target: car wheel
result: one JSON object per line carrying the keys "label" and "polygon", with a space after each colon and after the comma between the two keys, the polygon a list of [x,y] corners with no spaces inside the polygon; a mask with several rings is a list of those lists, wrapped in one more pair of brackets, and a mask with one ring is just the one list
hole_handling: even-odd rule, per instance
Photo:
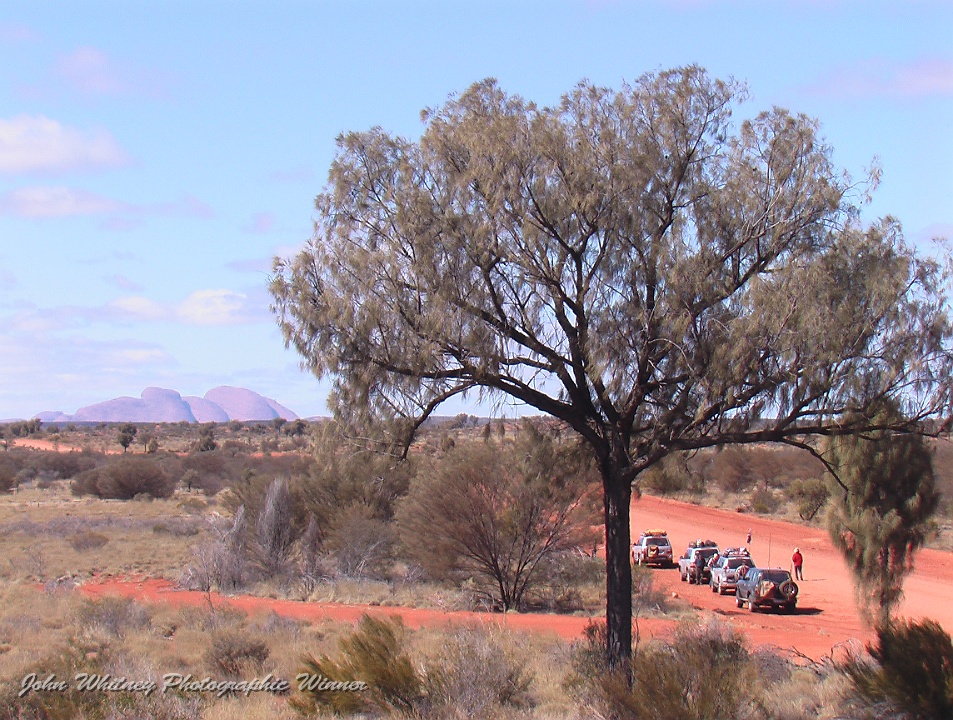
{"label": "car wheel", "polygon": [[722,584],[719,583],[718,588],[718,593],[719,595],[723,595],[725,594],[725,590]]}
{"label": "car wheel", "polygon": [[749,612],[753,613],[756,612],[756,606],[755,602],[750,599],[748,601],[748,606]]}
{"label": "car wheel", "polygon": [[717,592],[717,589],[713,581],[711,583],[710,581],[711,592],[713,593]]}
{"label": "car wheel", "polygon": [[737,595],[736,600],[736,607],[739,608],[743,608],[743,601],[741,597]]}

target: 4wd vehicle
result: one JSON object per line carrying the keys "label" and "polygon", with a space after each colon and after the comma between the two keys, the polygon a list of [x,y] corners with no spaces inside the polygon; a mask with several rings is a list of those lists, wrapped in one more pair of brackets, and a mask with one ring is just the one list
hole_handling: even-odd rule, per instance
{"label": "4wd vehicle", "polygon": [[736,586],[736,605],[740,608],[747,602],[750,611],[754,612],[758,607],[780,608],[787,612],[793,611],[796,605],[798,588],[788,571],[778,568],[759,568],[755,567],[748,570],[743,578],[739,579]]}
{"label": "4wd vehicle", "polygon": [[673,549],[665,531],[661,530],[648,530],[640,536],[639,540],[632,545],[632,562],[637,565],[652,564],[664,567],[673,567]]}
{"label": "4wd vehicle", "polygon": [[679,559],[678,563],[681,580],[701,584],[709,582],[710,574],[709,561],[720,552],[717,545],[714,541],[701,539],[690,542],[686,551]]}
{"label": "4wd vehicle", "polygon": [[712,592],[716,592],[721,595],[725,594],[729,591],[735,591],[737,582],[749,568],[755,567],[755,564],[746,548],[727,548],[711,567],[711,577],[710,581]]}

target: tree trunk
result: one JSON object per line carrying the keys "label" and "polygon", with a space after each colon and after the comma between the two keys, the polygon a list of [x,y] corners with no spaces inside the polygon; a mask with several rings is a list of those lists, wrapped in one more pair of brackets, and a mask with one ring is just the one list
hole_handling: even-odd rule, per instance
{"label": "tree trunk", "polygon": [[602,466],[606,541],[606,587],[607,655],[610,666],[628,672],[632,653],[632,571],[630,563],[630,518],[631,484],[620,479],[620,469],[609,461]]}

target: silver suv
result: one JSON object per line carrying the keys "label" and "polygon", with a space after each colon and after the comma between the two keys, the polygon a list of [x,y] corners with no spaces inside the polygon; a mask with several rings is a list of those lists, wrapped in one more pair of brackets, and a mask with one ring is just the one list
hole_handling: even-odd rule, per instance
{"label": "silver suv", "polygon": [[711,567],[711,578],[710,582],[712,591],[722,595],[730,591],[735,592],[738,581],[748,569],[756,565],[746,550],[742,551],[727,549]]}

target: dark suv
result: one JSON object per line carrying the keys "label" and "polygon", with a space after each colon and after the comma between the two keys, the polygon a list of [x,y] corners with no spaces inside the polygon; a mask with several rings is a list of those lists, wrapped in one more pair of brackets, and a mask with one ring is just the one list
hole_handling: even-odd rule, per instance
{"label": "dark suv", "polygon": [[790,612],[794,610],[797,602],[798,588],[788,571],[778,568],[749,568],[742,579],[737,580],[736,591],[736,604],[740,609],[746,602],[750,611],[754,612],[758,607],[779,608],[783,611]]}

